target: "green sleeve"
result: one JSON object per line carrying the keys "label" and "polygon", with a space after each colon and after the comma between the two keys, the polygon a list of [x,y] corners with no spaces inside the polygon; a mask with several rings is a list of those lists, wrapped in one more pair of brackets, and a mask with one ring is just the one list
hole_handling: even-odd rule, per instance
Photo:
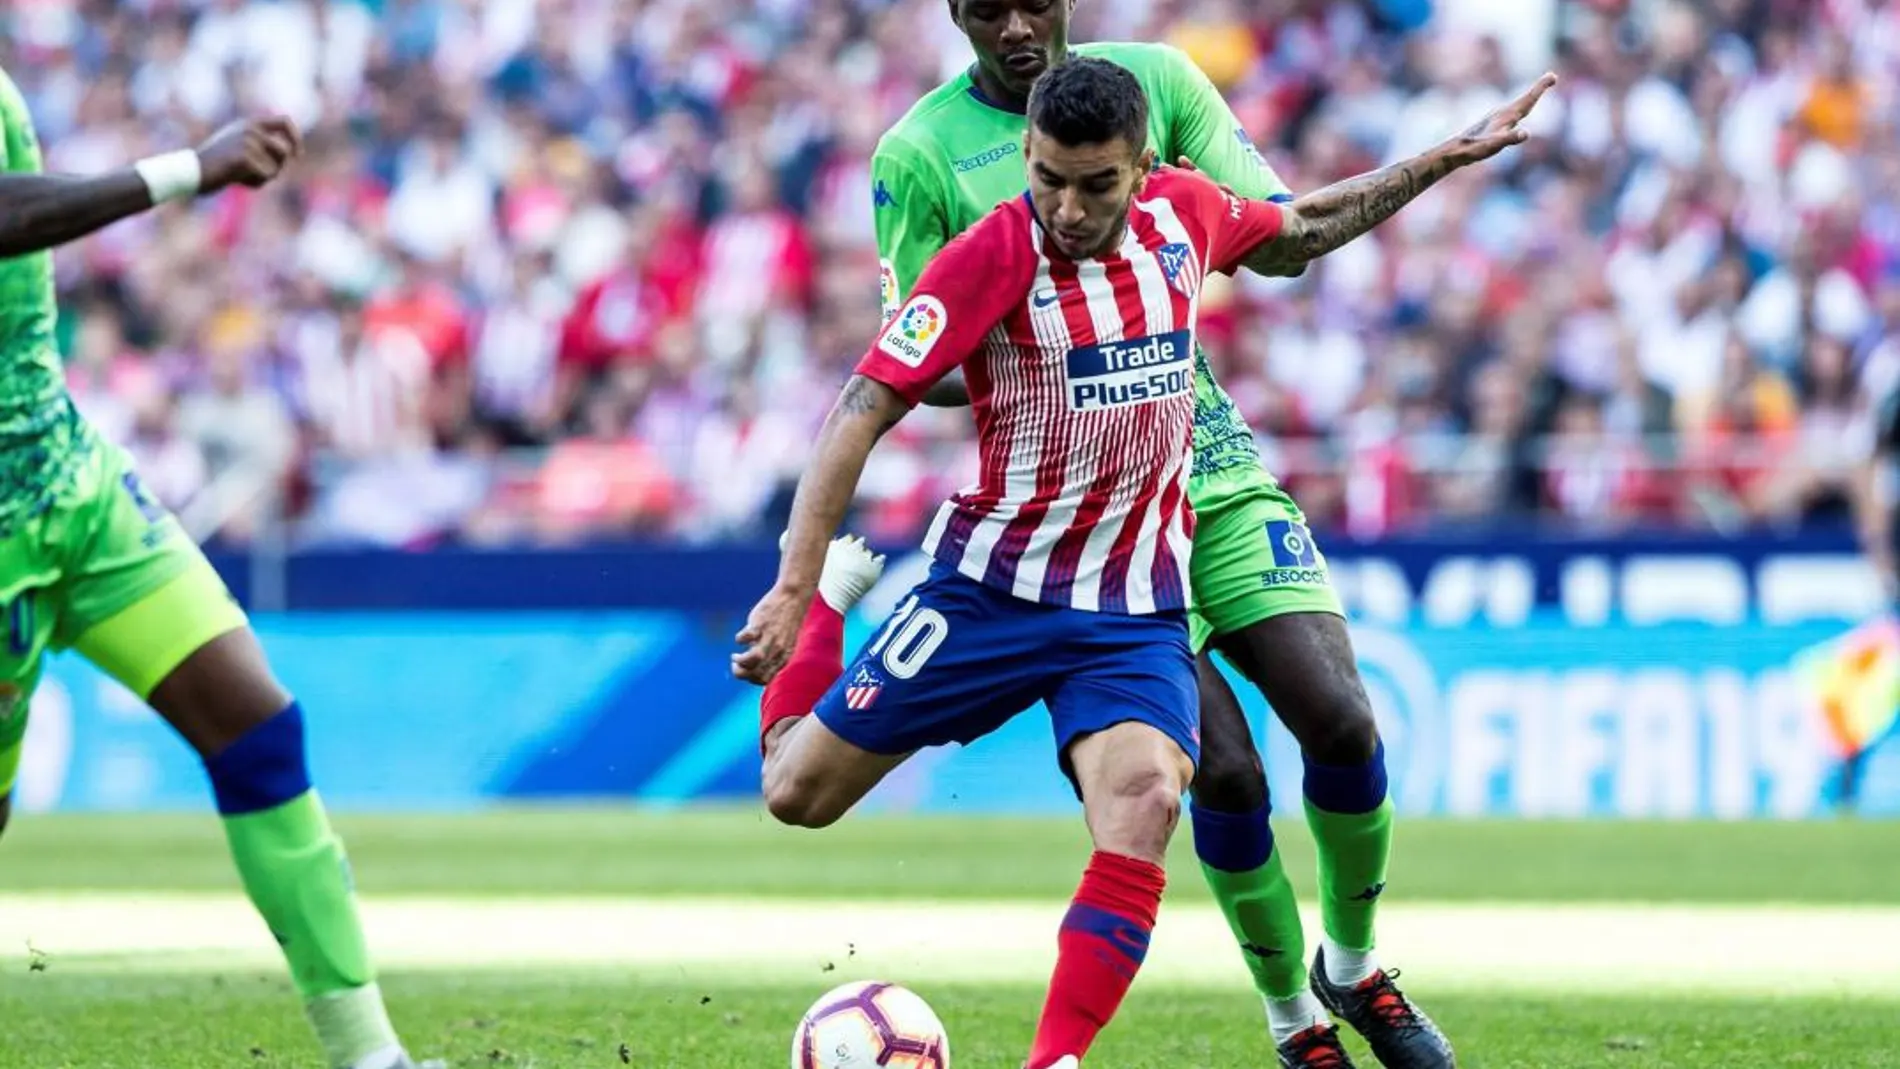
{"label": "green sleeve", "polygon": [[1187,156],[1203,174],[1248,199],[1291,199],[1291,191],[1266,162],[1215,86],[1187,54],[1169,48],[1166,83],[1170,96],[1173,145],[1158,163],[1173,164],[1178,156]]}
{"label": "green sleeve", "polygon": [[954,236],[949,231],[936,177],[918,168],[900,143],[880,144],[871,161],[871,176],[874,193],[874,221],[880,266],[881,301],[885,318],[895,314],[933,256]]}

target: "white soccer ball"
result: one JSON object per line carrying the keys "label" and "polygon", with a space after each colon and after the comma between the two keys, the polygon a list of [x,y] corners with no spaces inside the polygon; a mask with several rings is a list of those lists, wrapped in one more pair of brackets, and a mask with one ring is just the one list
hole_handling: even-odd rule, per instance
{"label": "white soccer ball", "polygon": [[821,996],[804,1015],[793,1035],[790,1069],[950,1069],[950,1042],[937,1015],[921,997],[903,986],[881,981],[858,981],[839,986]]}

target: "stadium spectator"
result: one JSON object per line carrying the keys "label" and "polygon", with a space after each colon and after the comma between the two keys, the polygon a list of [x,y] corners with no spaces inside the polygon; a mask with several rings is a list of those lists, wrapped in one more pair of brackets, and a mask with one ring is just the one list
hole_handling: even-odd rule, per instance
{"label": "stadium spectator", "polygon": [[[319,538],[386,498],[389,538],[770,537],[835,382],[877,324],[872,198],[865,162],[879,133],[963,58],[940,0],[42,0],[8,9],[0,53],[21,79],[60,169],[95,170],[204,132],[240,107],[282,107],[309,126],[311,151],[292,182],[144,216],[59,253],[64,343],[80,403],[123,441],[165,454],[170,494],[281,475],[294,530]],[[1629,522],[1719,526],[1824,520],[1838,514],[1839,483],[1872,405],[1900,383],[1900,21],[1887,1],[1420,4],[1395,0],[1091,0],[1077,9],[1078,36],[1170,40],[1200,61],[1288,182],[1308,189],[1395,157],[1548,63],[1564,76],[1526,152],[1442,184],[1399,219],[1296,279],[1210,285],[1204,324],[1221,377],[1318,524],[1373,535],[1427,522],[1524,523],[1608,505]],[[889,539],[915,536],[928,502],[971,470],[967,413],[926,413],[883,447],[866,477],[863,521]],[[235,420],[276,427],[291,422],[241,461],[216,429]],[[410,475],[472,473],[420,519]],[[196,533],[243,541],[257,526],[207,502]],[[1626,464],[1675,478],[1609,476]]]}

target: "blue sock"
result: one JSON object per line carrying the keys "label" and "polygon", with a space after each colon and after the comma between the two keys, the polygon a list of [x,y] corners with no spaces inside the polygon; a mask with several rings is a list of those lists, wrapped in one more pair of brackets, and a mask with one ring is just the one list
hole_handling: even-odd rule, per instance
{"label": "blue sock", "polygon": [[231,817],[272,809],[308,791],[312,787],[306,761],[303,718],[299,705],[294,701],[280,712],[252,729],[220,753],[205,762],[220,815]]}
{"label": "blue sock", "polygon": [[1393,808],[1389,800],[1383,743],[1379,742],[1371,759],[1361,766],[1328,766],[1306,760],[1304,786],[1307,820],[1315,841],[1322,919],[1328,937],[1339,947],[1367,952],[1375,946],[1374,932],[1377,901],[1385,889],[1392,836]]}
{"label": "blue sock", "polygon": [[1371,759],[1361,766],[1337,766],[1320,764],[1309,758],[1304,758],[1304,793],[1308,803],[1325,812],[1335,814],[1365,814],[1380,808],[1387,798],[1388,782],[1383,743],[1380,739]]}
{"label": "blue sock", "polygon": [[1266,863],[1273,850],[1274,838],[1270,822],[1271,805],[1268,801],[1251,813],[1229,813],[1209,809],[1197,803],[1190,803],[1190,814],[1195,851],[1200,861],[1217,870],[1233,873],[1251,871]]}

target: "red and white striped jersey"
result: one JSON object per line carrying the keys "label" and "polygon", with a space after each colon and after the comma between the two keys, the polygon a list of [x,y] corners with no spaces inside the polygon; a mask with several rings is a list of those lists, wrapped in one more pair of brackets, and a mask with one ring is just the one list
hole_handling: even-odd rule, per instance
{"label": "red and white striped jersey", "polygon": [[1200,287],[1205,271],[1231,272],[1250,251],[1279,232],[1283,216],[1275,203],[1242,200],[1199,174],[1161,167],[1134,202],[1120,248],[1099,258],[1078,262],[1065,258],[1043,234],[1027,196],[1004,203],[941,249],[856,371],[892,388],[913,405],[952,368],[964,364],[979,439],[980,479],[945,502],[926,536],[924,550],[965,576],[1027,600],[1085,610],[1143,614],[1186,607],[1193,519],[1186,493],[1192,446],[1194,336]]}

